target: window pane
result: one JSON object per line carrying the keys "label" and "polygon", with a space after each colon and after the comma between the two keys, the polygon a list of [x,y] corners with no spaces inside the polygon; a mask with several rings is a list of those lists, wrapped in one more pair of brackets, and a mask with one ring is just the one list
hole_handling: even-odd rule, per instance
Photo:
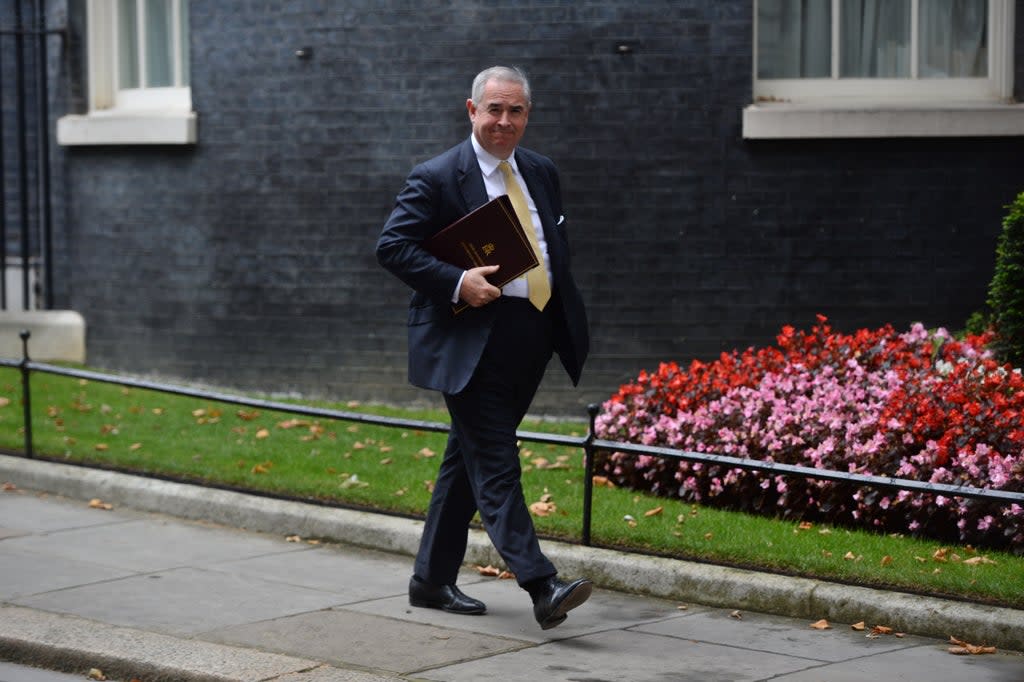
{"label": "window pane", "polygon": [[886,78],[910,77],[911,0],[841,0],[840,31],[840,76],[859,78],[877,77]]}
{"label": "window pane", "polygon": [[119,0],[117,8],[118,42],[118,86],[122,89],[139,88],[138,59],[138,46],[136,0]]}
{"label": "window pane", "polygon": [[173,21],[173,10],[171,0],[145,0],[145,16],[146,48],[145,61],[147,70],[146,87],[162,87],[173,86],[173,50],[171,36]]}
{"label": "window pane", "polygon": [[758,57],[758,77],[766,79],[777,78],[828,78],[831,74],[831,3],[823,0],[758,0],[757,5]]}
{"label": "window pane", "polygon": [[986,77],[988,52],[987,16],[988,0],[920,0],[920,41],[919,62],[920,78],[965,77]]}
{"label": "window pane", "polygon": [[189,7],[190,3],[186,0],[179,0],[180,4],[180,19],[181,23],[180,34],[180,51],[182,62],[181,66],[182,82],[178,85],[187,87],[190,83],[190,63],[189,40]]}

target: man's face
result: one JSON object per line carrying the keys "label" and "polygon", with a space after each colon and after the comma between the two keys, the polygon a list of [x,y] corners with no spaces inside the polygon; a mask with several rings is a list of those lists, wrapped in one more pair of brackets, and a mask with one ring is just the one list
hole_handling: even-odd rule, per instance
{"label": "man's face", "polygon": [[484,149],[499,159],[505,159],[509,157],[523,135],[526,127],[530,108],[521,85],[510,81],[491,80],[486,83],[479,106],[475,105],[471,99],[466,102],[475,137]]}

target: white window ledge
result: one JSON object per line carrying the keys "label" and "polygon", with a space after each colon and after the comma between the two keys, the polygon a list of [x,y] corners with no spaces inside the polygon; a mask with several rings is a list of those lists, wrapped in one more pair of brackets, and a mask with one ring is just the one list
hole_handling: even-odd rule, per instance
{"label": "white window ledge", "polygon": [[743,109],[743,138],[750,139],[810,138],[956,137],[989,136],[1024,136],[1024,105],[993,102],[915,103],[829,103],[757,102]]}
{"label": "white window ledge", "polygon": [[195,144],[197,140],[197,113],[190,111],[110,111],[93,113],[86,115],[66,115],[57,120],[57,140],[59,145],[130,145],[161,144],[180,145]]}

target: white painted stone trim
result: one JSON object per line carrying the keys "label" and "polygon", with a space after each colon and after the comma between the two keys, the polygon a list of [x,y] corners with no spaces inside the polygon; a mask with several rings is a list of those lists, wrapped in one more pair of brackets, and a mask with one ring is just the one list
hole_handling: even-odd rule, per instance
{"label": "white painted stone trim", "polygon": [[939,137],[1008,136],[1024,136],[1024,105],[995,103],[895,104],[891,102],[872,104],[836,104],[769,102],[752,104],[743,109],[742,126],[744,139]]}
{"label": "white painted stone trim", "polygon": [[117,112],[98,112],[85,115],[69,115],[61,117],[57,122],[57,143],[65,146],[84,145],[196,144],[197,140],[197,117],[194,111],[161,111],[157,112],[137,111],[121,111]]}
{"label": "white painted stone trim", "polygon": [[85,322],[81,314],[72,310],[39,310],[37,311],[0,311],[0,357],[20,360],[23,355],[23,345],[20,336],[21,331],[26,330],[30,332],[28,347],[30,359],[38,361],[66,361],[84,363],[86,359]]}

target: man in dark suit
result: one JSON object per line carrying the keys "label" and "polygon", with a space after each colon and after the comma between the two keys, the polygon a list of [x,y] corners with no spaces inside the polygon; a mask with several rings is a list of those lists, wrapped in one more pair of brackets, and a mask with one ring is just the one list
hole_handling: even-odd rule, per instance
{"label": "man in dark suit", "polygon": [[[490,538],[518,582],[532,596],[535,617],[543,629],[555,627],[590,596],[592,585],[586,578],[564,583],[541,550],[523,493],[516,430],[527,411],[553,352],[558,354],[573,383],[577,384],[589,347],[587,320],[581,297],[570,272],[570,258],[557,171],[551,159],[518,146],[529,117],[531,101],[529,81],[517,68],[493,67],[477,74],[466,106],[473,131],[469,139],[412,170],[379,239],[376,251],[379,262],[414,290],[409,307],[409,379],[414,385],[442,392],[451,418],[451,430],[433,493],[409,589],[410,604],[464,614],[484,614],[485,604],[462,593],[455,584],[466,550],[469,524],[477,511]],[[465,270],[432,257],[421,245],[424,240],[491,199],[508,193],[525,229],[538,237],[534,246],[543,267],[498,289],[485,279],[497,265]],[[460,300],[471,307],[455,315],[452,305]]]}

